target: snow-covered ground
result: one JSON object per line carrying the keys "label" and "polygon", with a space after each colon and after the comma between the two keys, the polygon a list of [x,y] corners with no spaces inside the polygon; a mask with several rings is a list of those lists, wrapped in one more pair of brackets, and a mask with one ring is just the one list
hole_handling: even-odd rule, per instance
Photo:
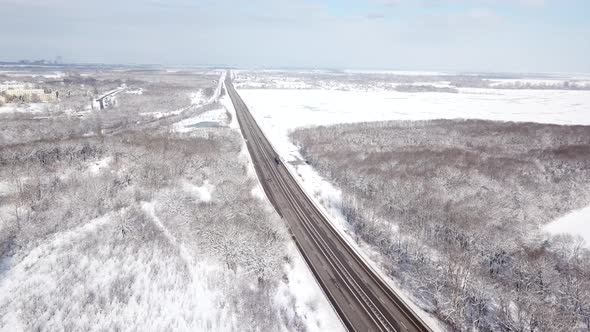
{"label": "snow-covered ground", "polygon": [[128,88],[124,85],[121,86],[116,88],[108,91],[102,94],[98,97],[95,99],[100,99],[110,95],[115,95],[127,89]]}
{"label": "snow-covered ground", "polygon": [[545,226],[546,231],[552,234],[571,234],[580,236],[584,241],[585,246],[590,249],[590,205],[588,207],[570,212],[570,213],[556,220]]}
{"label": "snow-covered ground", "polygon": [[197,90],[199,91],[190,94],[189,96],[191,101],[191,105],[200,105],[205,103],[206,99],[204,95],[202,90]]}
{"label": "snow-covered ground", "polygon": [[278,130],[284,132],[298,127],[342,123],[387,120],[420,120],[446,118],[470,118],[509,121],[528,121],[563,124],[590,124],[590,91],[528,90],[469,89],[460,89],[460,93],[444,93],[432,92],[410,93],[391,91],[370,91],[308,90],[260,89],[239,89],[239,92],[254,114],[266,130]]}
{"label": "snow-covered ground", "polygon": [[222,87],[225,80],[226,72],[227,71],[223,71],[220,75],[219,81],[218,82],[216,88],[211,96],[207,98],[204,93],[202,89],[201,89],[194,93],[190,93],[191,105],[203,105],[211,103],[219,99],[221,94]]}
{"label": "snow-covered ground", "polygon": [[187,181],[182,182],[182,188],[187,192],[192,194],[192,196],[202,202],[207,202],[211,201],[212,193],[215,187],[214,185],[210,184],[208,180],[205,180],[202,186],[198,186]]}
{"label": "snow-covered ground", "polygon": [[193,117],[188,118],[174,124],[173,129],[175,132],[179,132],[186,133],[201,127],[207,127],[226,126],[229,121],[229,117],[227,112],[225,108],[220,108],[218,109],[210,110]]}
{"label": "snow-covered ground", "polygon": [[[306,190],[331,218],[335,224],[350,241],[354,235],[347,225],[339,209],[341,198],[340,190],[324,179],[310,166],[304,163],[298,149],[288,138],[289,132],[299,127],[385,120],[415,120],[469,118],[508,121],[590,125],[590,91],[526,90],[506,90],[463,88],[457,93],[409,93],[390,91],[348,91],[317,89],[237,89],[263,130],[286,163],[291,172],[295,174]],[[380,261],[378,254],[369,250],[365,244],[359,243],[360,252],[374,262]],[[567,227],[555,226],[558,231],[582,235],[579,227]],[[433,318],[423,311],[416,309],[425,320],[433,322]],[[411,303],[411,298],[406,294],[406,300]],[[392,287],[396,287],[395,283],[389,280]],[[586,226],[590,220],[586,218]],[[585,221],[578,220],[578,224]]]}
{"label": "snow-covered ground", "polygon": [[345,331],[342,324],[331,307],[325,296],[321,292],[319,284],[317,283],[302,257],[296,248],[294,244],[290,244],[289,249],[292,259],[290,263],[287,267],[287,282],[281,282],[275,300],[280,303],[285,307],[287,307],[286,301],[295,301],[294,305],[297,313],[302,319],[308,331]]}
{"label": "snow-covered ground", "polygon": [[109,165],[113,158],[109,157],[105,157],[105,158],[99,160],[95,162],[92,162],[89,166],[89,172],[95,175],[97,174],[102,170],[108,168]]}
{"label": "snow-covered ground", "polygon": [[[193,117],[188,118],[178,122],[173,125],[173,132],[186,133],[205,127],[227,126],[233,129],[239,130],[239,126],[231,100],[227,95],[220,96],[221,87],[218,87],[219,92],[216,91],[214,95],[218,96],[213,101],[219,100],[222,107],[204,112]],[[220,78],[223,79],[224,75]]]}
{"label": "snow-covered ground", "polygon": [[8,103],[0,107],[0,114],[5,113],[3,114],[14,113],[39,113],[47,111],[49,108],[50,104],[38,103],[19,104],[13,103]]}
{"label": "snow-covered ground", "polygon": [[357,73],[360,74],[388,74],[393,75],[414,76],[433,76],[452,75],[456,75],[453,73],[442,72],[436,71],[415,71],[393,70],[343,70],[344,73],[348,73],[353,74]]}
{"label": "snow-covered ground", "polygon": [[140,88],[136,89],[129,89],[124,92],[127,94],[142,95],[144,91],[144,89],[143,88]]}
{"label": "snow-covered ground", "polygon": [[139,115],[144,116],[148,116],[153,117],[157,119],[174,115],[177,115],[185,111],[186,109],[187,108],[183,108],[178,110],[166,112],[155,112],[139,113]]}
{"label": "snow-covered ground", "polygon": [[220,102],[227,111],[231,118],[229,125],[229,127],[236,130],[240,130],[239,123],[238,123],[235,111],[233,104],[227,93],[220,98]]}

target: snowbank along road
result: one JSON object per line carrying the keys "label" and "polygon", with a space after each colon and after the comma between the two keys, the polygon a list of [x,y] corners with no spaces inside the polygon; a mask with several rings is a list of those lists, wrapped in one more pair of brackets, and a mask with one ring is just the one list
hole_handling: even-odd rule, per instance
{"label": "snowbank along road", "polygon": [[227,75],[225,83],[229,95],[234,105],[239,123],[258,176],[266,194],[278,213],[288,224],[292,236],[314,275],[347,329],[354,331],[432,331],[410,308],[348,244],[304,191],[286,167],[259,127],[233,86],[231,80],[231,75]]}

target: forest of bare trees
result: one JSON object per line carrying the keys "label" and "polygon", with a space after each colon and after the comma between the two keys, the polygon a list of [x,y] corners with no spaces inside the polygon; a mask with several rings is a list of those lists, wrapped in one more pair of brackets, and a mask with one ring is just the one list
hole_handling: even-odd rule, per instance
{"label": "forest of bare trees", "polygon": [[341,210],[354,233],[378,251],[384,258],[384,269],[414,295],[421,306],[446,322],[452,331],[586,331],[590,329],[590,252],[579,239],[568,236],[549,236],[541,231],[542,226],[574,209],[585,207],[590,203],[590,127],[466,120],[434,120],[430,121],[347,124],[295,130],[291,136],[308,162],[343,191]]}
{"label": "forest of bare trees", "polygon": [[[175,122],[222,106],[217,103],[193,107],[180,86],[190,86],[190,76],[181,82],[160,75],[144,86],[147,96],[124,95],[115,109],[91,112],[81,117],[58,113],[39,119],[27,113],[0,114],[0,325],[0,329],[19,330],[130,330],[234,330],[265,331],[306,329],[296,310],[294,300],[277,302],[278,283],[285,283],[285,267],[290,260],[285,226],[271,209],[251,192],[256,184],[242,151],[243,143],[239,132],[226,126],[204,128],[186,135],[170,130]],[[172,111],[182,107],[184,112],[154,120],[139,113],[155,111]],[[193,85],[200,88],[209,79],[196,76]],[[211,79],[209,93],[213,93],[216,81]]]}

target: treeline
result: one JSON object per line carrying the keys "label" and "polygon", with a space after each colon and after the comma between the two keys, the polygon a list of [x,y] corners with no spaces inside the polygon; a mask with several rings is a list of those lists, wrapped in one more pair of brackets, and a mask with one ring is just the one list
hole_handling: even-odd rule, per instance
{"label": "treeline", "polygon": [[[334,71],[330,72],[290,72],[239,72],[236,85],[241,88],[254,89],[264,88],[269,89],[285,88],[304,89],[313,89],[318,88],[344,90],[373,90],[377,89],[407,92],[442,92],[455,93],[458,88],[511,89],[571,90],[590,90],[590,84],[581,82],[573,79],[552,83],[537,83],[527,82],[527,77],[519,75],[469,74],[440,74],[418,73],[411,75],[400,73],[350,73]],[[450,86],[428,90],[436,87],[432,84],[444,82]],[[498,79],[510,79],[510,82],[502,82]]]}
{"label": "treeline", "polygon": [[590,84],[584,84],[573,81],[568,81],[552,83],[541,82],[539,83],[523,82],[518,81],[514,82],[504,83],[491,84],[492,87],[498,89],[525,89],[548,90],[590,90]]}
{"label": "treeline", "polygon": [[401,92],[408,92],[412,93],[423,92],[431,92],[452,93],[457,93],[460,91],[456,88],[452,87],[439,87],[432,85],[416,85],[410,84],[408,85],[399,85],[395,87],[395,90]]}
{"label": "treeline", "polygon": [[549,237],[540,231],[541,226],[574,209],[590,204],[590,127],[498,122],[471,120],[437,120],[433,121],[348,124],[295,130],[291,137],[301,148],[303,155],[311,164],[343,190],[342,211],[354,232],[383,255],[387,272],[411,290],[425,308],[447,323],[451,330],[508,331],[578,331],[590,329],[590,253],[580,240],[565,236]]}

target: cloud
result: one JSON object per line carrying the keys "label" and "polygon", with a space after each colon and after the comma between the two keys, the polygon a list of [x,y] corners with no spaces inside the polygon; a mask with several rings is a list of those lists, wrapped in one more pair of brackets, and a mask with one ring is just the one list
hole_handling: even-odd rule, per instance
{"label": "cloud", "polygon": [[17,27],[14,33],[3,35],[2,58],[17,60],[23,58],[52,58],[58,55],[81,62],[192,64],[224,64],[241,66],[364,67],[473,70],[484,69],[510,70],[531,64],[530,55],[547,60],[534,62],[549,71],[558,71],[566,67],[588,68],[587,60],[563,61],[568,54],[588,54],[590,50],[582,38],[588,34],[590,24],[585,21],[575,30],[563,16],[557,19],[558,25],[545,23],[548,15],[561,15],[565,12],[580,13],[571,0],[560,3],[560,11],[556,14],[548,10],[532,10],[527,13],[527,25],[515,21],[510,14],[539,6],[552,6],[552,0],[363,0],[339,2],[320,0],[115,0],[89,1],[57,0],[0,0],[0,31],[10,31]]}
{"label": "cloud", "polygon": [[535,7],[538,8],[543,7],[547,4],[547,0],[519,0],[519,2],[523,5],[531,7]]}
{"label": "cloud", "polygon": [[366,18],[370,20],[374,20],[383,19],[386,17],[384,14],[378,13],[370,13],[366,15]]}
{"label": "cloud", "polygon": [[497,4],[510,5],[517,5],[527,7],[534,7],[538,8],[543,7],[550,1],[557,1],[555,0],[367,0],[371,3],[387,6],[412,5],[433,6],[441,6],[457,4],[470,5],[476,6]]}
{"label": "cloud", "polygon": [[501,17],[494,11],[488,8],[478,7],[480,8],[473,8],[469,9],[466,13],[466,16],[475,20],[479,22],[499,22],[501,21]]}

